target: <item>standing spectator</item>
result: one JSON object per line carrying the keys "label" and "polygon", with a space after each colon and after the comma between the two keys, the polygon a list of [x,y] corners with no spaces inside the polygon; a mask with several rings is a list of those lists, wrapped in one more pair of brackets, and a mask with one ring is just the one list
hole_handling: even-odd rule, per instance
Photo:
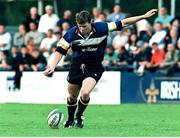
{"label": "standing spectator", "polygon": [[63,18],[61,19],[57,22],[57,26],[62,28],[62,24],[65,22],[69,23],[70,27],[70,28],[74,26],[75,24],[75,23],[71,21],[72,13],[70,10],[66,10],[64,13]]}
{"label": "standing spectator", "polygon": [[53,43],[57,40],[56,39],[55,35],[54,35],[52,30],[50,30],[52,29],[48,30],[47,35],[47,37],[43,39],[40,46],[40,50],[43,54],[44,58],[45,56],[47,60],[48,59],[50,54],[51,54],[51,50],[50,52]]}
{"label": "standing spectator", "polygon": [[107,21],[118,21],[123,19],[127,16],[122,12],[121,13],[121,8],[119,4],[115,4],[113,9],[113,13],[112,13],[107,17]]}
{"label": "standing spectator", "polygon": [[37,28],[36,23],[32,22],[30,22],[29,25],[30,31],[26,34],[25,38],[25,42],[27,45],[27,41],[28,41],[30,37],[34,39],[34,43],[38,49],[39,47],[41,42],[44,37],[43,33],[37,31]]}
{"label": "standing spectator", "polygon": [[53,7],[51,5],[47,5],[45,8],[46,14],[42,15],[39,22],[38,31],[43,33],[47,33],[49,29],[50,29],[54,30],[56,26],[56,24],[59,19],[59,17],[55,14],[53,12]]}
{"label": "standing spectator", "polygon": [[13,40],[13,44],[15,45],[20,49],[24,44],[25,46],[25,40],[26,30],[24,25],[23,24],[19,25],[19,29],[18,27],[19,32],[15,33]]}
{"label": "standing spectator", "polygon": [[10,65],[11,65],[13,70],[15,71],[14,82],[15,89],[21,90],[20,89],[21,85],[21,81],[22,73],[20,70],[20,66],[21,58],[19,51],[18,53],[18,48],[16,46],[12,46],[10,56]]}
{"label": "standing spectator", "polygon": [[6,32],[5,27],[4,25],[0,24],[0,51],[4,51],[6,55],[8,55],[11,48],[11,37],[10,33]]}
{"label": "standing spectator", "polygon": [[26,18],[24,22],[25,27],[27,32],[30,30],[29,25],[32,21],[33,22],[36,24],[37,27],[39,24],[40,16],[37,11],[37,8],[35,7],[31,7],[30,9],[30,13]]}
{"label": "standing spectator", "polygon": [[170,26],[170,22],[173,18],[173,17],[167,14],[167,11],[166,6],[165,8],[164,6],[160,8],[159,12],[159,16],[155,19],[154,24],[158,22],[161,22],[163,26],[163,28],[169,28]]}

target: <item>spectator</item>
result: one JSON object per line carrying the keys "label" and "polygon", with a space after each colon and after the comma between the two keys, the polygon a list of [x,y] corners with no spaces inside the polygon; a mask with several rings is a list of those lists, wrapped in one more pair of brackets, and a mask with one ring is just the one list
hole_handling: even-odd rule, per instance
{"label": "spectator", "polygon": [[165,56],[165,54],[164,50],[159,48],[157,43],[153,43],[152,46],[152,55],[150,63],[146,65],[147,69],[148,67],[150,71],[156,71],[158,68],[159,70],[159,68],[161,64],[164,60]]}
{"label": "spectator", "polygon": [[68,22],[64,22],[62,25],[62,36],[64,36],[64,35],[70,28],[70,26]]}
{"label": "spectator", "polygon": [[150,47],[154,42],[157,43],[158,43],[159,48],[164,49],[165,47],[165,38],[167,34],[167,32],[163,30],[162,23],[160,22],[156,22],[154,26],[155,32],[152,36],[149,42]]}
{"label": "spectator", "polygon": [[128,66],[129,60],[128,62],[129,58],[129,55],[124,46],[120,46],[116,51],[117,56],[116,60],[113,61],[115,62],[113,62],[115,66],[114,70],[127,71],[129,70]]}
{"label": "spectator", "polygon": [[113,9],[113,13],[112,13],[107,17],[107,21],[118,21],[123,19],[127,16],[122,12],[121,13],[121,8],[119,4],[115,4]]}
{"label": "spectator", "polygon": [[92,9],[92,15],[93,17],[92,18],[93,22],[99,22],[100,20],[99,21],[100,12],[99,8],[95,7]]}
{"label": "spectator", "polygon": [[18,48],[16,46],[12,46],[10,56],[10,65],[11,65],[13,70],[15,71],[14,82],[15,89],[20,90],[21,85],[21,81],[22,73],[20,70],[21,58],[19,51],[18,53]]}
{"label": "spectator", "polygon": [[168,75],[173,72],[178,62],[179,58],[179,50],[176,50],[174,46],[172,46],[174,45],[170,43],[169,45],[168,43],[167,49],[167,53],[166,53],[164,61],[160,64],[160,67],[165,74]]}
{"label": "spectator", "polygon": [[36,48],[35,50],[33,50],[31,57],[32,55],[31,62],[31,66],[34,72],[35,71],[41,71],[45,70],[45,68],[47,64],[45,57],[41,54],[40,53]]}
{"label": "spectator", "polygon": [[11,37],[10,33],[6,32],[5,27],[4,25],[0,24],[0,51],[4,51],[6,55],[8,55],[11,48]]}
{"label": "spectator", "polygon": [[151,30],[152,32],[151,28],[152,28],[148,21],[146,19],[142,19],[144,20],[141,20],[137,22],[136,23],[137,33],[139,37],[139,40],[142,40],[144,42],[148,42],[151,36]]}
{"label": "spectator", "polygon": [[55,32],[54,33],[56,37],[56,41],[53,43],[52,44],[51,49],[51,53],[54,53],[57,46],[57,44],[62,37],[61,27],[60,29],[60,27],[56,27]]}
{"label": "spectator", "polygon": [[62,19],[61,19],[57,22],[57,26],[62,28],[62,24],[65,22],[67,22],[69,25],[71,29],[75,24],[75,23],[71,21],[72,13],[70,10],[66,10],[65,12],[64,10],[64,14]]}
{"label": "spectator", "polygon": [[31,37],[30,37],[27,42],[27,45],[26,46],[28,54],[31,54],[32,52],[36,47],[35,42],[34,44],[34,39]]}
{"label": "spectator", "polygon": [[175,48],[177,46],[178,36],[178,32],[177,31],[179,30],[171,29],[168,36],[166,38],[167,43],[172,43]]}
{"label": "spectator", "polygon": [[[180,37],[177,44],[177,48],[179,52],[180,50]],[[179,59],[177,64],[178,66],[179,72],[180,70],[180,51],[179,54]]]}
{"label": "spectator", "polygon": [[169,28],[170,26],[170,22],[173,18],[173,17],[167,14],[167,11],[166,6],[165,8],[164,6],[160,8],[159,12],[159,16],[155,19],[154,24],[158,23],[156,22],[161,22],[163,26],[163,28]]}
{"label": "spectator", "polygon": [[[142,76],[145,70],[145,68],[150,62],[152,54],[151,52],[152,50],[148,45],[148,43],[144,43],[138,50],[136,54],[137,54],[136,59],[137,61],[137,67],[135,65],[134,67],[135,71],[137,74],[137,75]],[[136,69],[138,66],[138,68],[136,71]]]}
{"label": "spectator", "polygon": [[19,29],[18,27],[19,32],[15,33],[13,40],[13,44],[15,45],[20,49],[24,44],[25,46],[25,40],[26,30],[24,25],[23,24],[19,25]]}
{"label": "spectator", "polygon": [[44,58],[45,56],[47,60],[48,59],[50,54],[51,54],[51,50],[50,52],[53,43],[57,40],[56,39],[55,35],[53,35],[53,30],[49,29],[51,30],[48,30],[47,35],[47,37],[43,39],[40,46],[40,50],[43,54]]}
{"label": "spectator", "polygon": [[55,14],[53,12],[53,7],[51,5],[47,5],[45,8],[46,14],[42,15],[39,22],[38,31],[46,34],[50,28],[51,29],[54,30],[56,26],[56,24],[59,19],[59,17]]}
{"label": "spectator", "polygon": [[113,38],[112,43],[113,47],[116,49],[118,49],[118,47],[125,46],[125,45],[128,41],[128,36],[124,30],[122,31],[118,31],[116,36]]}
{"label": "spectator", "polygon": [[32,39],[33,37],[34,43],[36,46],[36,48],[39,48],[41,42],[44,37],[43,33],[37,31],[37,28],[36,23],[32,22],[30,22],[29,25],[30,31],[26,34],[25,39],[26,45],[27,43],[27,42],[31,36]]}
{"label": "spectator", "polygon": [[12,69],[8,58],[6,54],[2,51],[0,51],[0,71],[4,71],[11,70]]}
{"label": "spectator", "polygon": [[24,22],[25,27],[27,32],[30,30],[29,25],[32,21],[33,22],[36,24],[37,27],[39,24],[40,16],[37,11],[37,8],[35,7],[31,7],[30,10],[30,14],[26,16],[26,18]]}
{"label": "spectator", "polygon": [[20,52],[21,56],[20,66],[20,70],[22,73],[25,69],[25,71],[29,71],[32,70],[31,67],[31,56],[32,55],[28,54],[27,49],[24,45],[21,49],[21,54]]}
{"label": "spectator", "polygon": [[104,55],[103,66],[106,67],[110,67],[114,65],[115,60],[117,60],[117,54],[115,52],[113,47],[106,47],[105,56]]}

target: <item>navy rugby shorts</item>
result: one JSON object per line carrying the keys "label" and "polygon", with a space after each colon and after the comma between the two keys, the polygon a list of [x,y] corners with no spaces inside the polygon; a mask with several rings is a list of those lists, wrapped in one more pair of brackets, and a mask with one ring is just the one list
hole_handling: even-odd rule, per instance
{"label": "navy rugby shorts", "polygon": [[84,79],[88,78],[86,77],[91,77],[95,79],[97,83],[101,77],[103,72],[104,72],[104,66],[103,68],[102,64],[75,64],[77,65],[73,64],[72,64],[70,68],[69,75],[68,73],[67,81],[72,84],[76,84],[81,85]]}

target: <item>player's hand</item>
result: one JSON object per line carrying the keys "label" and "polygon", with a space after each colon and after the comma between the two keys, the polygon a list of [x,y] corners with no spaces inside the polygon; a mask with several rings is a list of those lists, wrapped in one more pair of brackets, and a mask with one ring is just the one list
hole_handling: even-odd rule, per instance
{"label": "player's hand", "polygon": [[159,9],[153,9],[149,11],[143,15],[145,17],[143,18],[148,18],[156,14],[158,10]]}
{"label": "player's hand", "polygon": [[55,68],[50,66],[48,66],[44,72],[43,74],[46,76],[48,76],[52,74],[54,72]]}

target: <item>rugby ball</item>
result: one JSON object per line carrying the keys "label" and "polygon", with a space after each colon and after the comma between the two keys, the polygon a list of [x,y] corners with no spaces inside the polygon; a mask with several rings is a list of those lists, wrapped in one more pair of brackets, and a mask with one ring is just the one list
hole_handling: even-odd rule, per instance
{"label": "rugby ball", "polygon": [[59,125],[62,121],[64,116],[62,112],[58,109],[53,109],[55,110],[52,110],[49,114],[47,118],[47,122],[49,127],[55,129],[53,128],[58,128]]}

